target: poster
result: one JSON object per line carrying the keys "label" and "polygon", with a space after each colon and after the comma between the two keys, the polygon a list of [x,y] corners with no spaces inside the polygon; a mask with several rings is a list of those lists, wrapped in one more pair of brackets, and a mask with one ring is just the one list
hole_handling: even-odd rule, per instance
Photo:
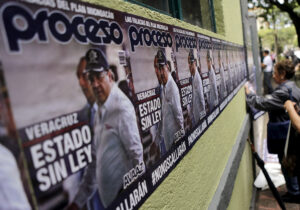
{"label": "poster", "polygon": [[6,117],[3,124],[13,122],[15,134],[11,137],[16,141],[20,140],[20,150],[24,152],[26,165],[29,178],[26,183],[33,188],[33,196],[27,193],[30,205],[34,208],[43,209],[64,208],[75,203],[80,207],[104,209],[136,209],[143,203],[167,176],[224,109],[242,85],[246,77],[242,47],[191,31],[91,4],[60,0],[40,2],[26,0],[22,1],[4,1],[0,3],[1,39],[0,55],[3,71],[2,77],[9,94],[10,120]]}

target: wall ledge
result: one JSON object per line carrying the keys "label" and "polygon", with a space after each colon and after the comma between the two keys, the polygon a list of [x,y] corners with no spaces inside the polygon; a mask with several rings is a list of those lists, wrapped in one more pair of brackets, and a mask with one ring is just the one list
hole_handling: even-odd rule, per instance
{"label": "wall ledge", "polygon": [[226,167],[220,180],[220,182],[207,210],[222,210],[227,209],[228,206],[230,201],[234,186],[236,177],[244,150],[245,146],[250,130],[250,124],[251,126],[249,114],[248,113],[244,119],[244,120],[241,128],[236,140],[236,142],[232,149],[232,151],[228,161]]}

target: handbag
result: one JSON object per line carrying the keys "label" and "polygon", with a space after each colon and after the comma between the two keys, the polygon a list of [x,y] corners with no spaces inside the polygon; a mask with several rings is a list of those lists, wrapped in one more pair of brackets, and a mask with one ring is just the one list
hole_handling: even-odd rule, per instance
{"label": "handbag", "polygon": [[288,154],[289,145],[290,141],[290,137],[293,132],[295,132],[292,127],[292,130],[291,127],[291,123],[290,123],[286,140],[284,150],[284,155],[281,163],[283,167],[287,172],[290,176],[294,176],[295,166],[296,168],[297,156],[296,158],[295,154]]}
{"label": "handbag", "polygon": [[[276,154],[283,154],[283,152],[285,145],[286,140],[289,130],[290,124],[290,120],[286,120],[288,121],[278,122],[268,122],[267,127],[267,146],[269,153]],[[292,89],[287,86],[284,84],[283,84],[288,90],[290,100],[293,100],[292,91]]]}
{"label": "handbag", "polygon": [[284,153],[283,152],[289,128],[290,121],[288,120],[289,121],[277,122],[268,122],[267,127],[267,145],[269,153],[276,154]]}
{"label": "handbag", "polygon": [[[288,132],[284,149],[284,154],[282,162],[282,166],[287,172],[290,176],[296,176],[298,172],[299,175],[300,168],[299,163],[300,159],[299,152],[300,144],[299,139],[300,141],[300,135],[291,124],[290,124]],[[299,108],[300,107],[296,108],[295,106],[295,109],[299,111],[297,111],[298,115],[300,115]]]}

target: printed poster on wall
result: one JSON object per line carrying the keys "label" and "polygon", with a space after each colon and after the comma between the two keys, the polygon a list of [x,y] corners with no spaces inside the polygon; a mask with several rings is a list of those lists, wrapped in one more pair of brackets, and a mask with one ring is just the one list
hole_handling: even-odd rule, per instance
{"label": "printed poster on wall", "polygon": [[75,205],[80,208],[97,209],[136,209],[143,203],[167,176],[224,109],[244,82],[246,77],[242,47],[191,31],[91,4],[57,0],[41,2],[25,1],[4,1],[0,3],[1,32],[0,39],[1,81],[1,85],[7,89],[8,94],[1,94],[1,110],[7,110],[5,115],[1,115],[1,131],[11,131],[10,136],[17,149],[24,152],[23,166],[19,166],[20,173],[28,174],[27,178],[22,178],[24,191],[28,198],[21,202],[27,202],[32,208],[43,209],[65,208]]}

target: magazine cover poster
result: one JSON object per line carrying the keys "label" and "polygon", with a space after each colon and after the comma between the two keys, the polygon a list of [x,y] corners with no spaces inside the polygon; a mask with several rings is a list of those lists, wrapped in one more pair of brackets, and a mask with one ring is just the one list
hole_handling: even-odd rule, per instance
{"label": "magazine cover poster", "polygon": [[237,78],[238,84],[240,84],[242,80],[242,72],[241,65],[240,54],[240,50],[239,46],[235,45],[235,60],[237,72]]}
{"label": "magazine cover poster", "polygon": [[197,34],[198,40],[198,50],[200,55],[200,59],[199,59],[201,75],[203,82],[203,88],[206,101],[207,105],[207,113],[211,114],[217,106],[219,103],[219,94],[217,86],[216,75],[215,71],[214,70],[212,56],[212,45],[211,40],[210,38],[203,35]]}
{"label": "magazine cover poster", "polygon": [[216,77],[217,86],[219,95],[219,98],[220,102],[224,100],[227,95],[227,91],[225,83],[225,80],[224,69],[222,65],[222,59],[221,55],[222,49],[221,41],[217,39],[212,39],[212,44],[213,48],[212,52],[213,56],[213,66],[215,71]]}
{"label": "magazine cover poster", "polygon": [[235,49],[232,43],[229,46],[229,61],[232,74],[233,89],[235,89],[237,87],[238,83],[237,75],[238,71],[237,67],[236,69],[236,64]]}
{"label": "magazine cover poster", "polygon": [[232,57],[231,51],[231,47],[230,43],[226,42],[226,60],[228,71],[229,79],[230,83],[229,81],[229,88],[231,93],[234,89],[234,74],[232,62],[231,62],[232,60],[231,55]]}
{"label": "magazine cover poster", "polygon": [[227,94],[231,93],[232,89],[232,84],[230,72],[229,65],[228,51],[227,46],[227,42],[223,41],[222,40],[221,55],[221,61],[222,59],[221,65],[224,70],[225,82],[227,93]]}
{"label": "magazine cover poster", "polygon": [[147,169],[154,164],[170,150],[173,146],[184,134],[183,116],[179,91],[177,84],[178,78],[177,66],[175,61],[173,48],[174,44],[172,39],[170,26],[140,18],[132,15],[126,15],[125,20],[129,38],[126,43],[127,53],[130,58],[130,62],[134,91],[134,101],[138,119],[139,128],[141,135],[144,151],[144,158]]}
{"label": "magazine cover poster", "polygon": [[242,71],[242,81],[247,78],[247,70],[245,56],[245,51],[243,47],[240,47],[240,63]]}
{"label": "magazine cover poster", "polygon": [[236,73],[235,71],[235,76],[236,84],[238,85],[240,81],[240,71],[239,64],[238,53],[237,48],[235,44],[233,44],[233,58],[234,66]]}
{"label": "magazine cover poster", "polygon": [[[15,121],[22,143],[37,203],[38,209],[52,209],[63,208],[76,200],[79,207],[91,204],[93,198],[98,199],[96,209],[106,209],[118,195],[122,191],[144,172],[143,153],[143,147],[137,123],[134,105],[130,99],[118,86],[119,81],[130,79],[126,71],[126,55],[124,45],[126,34],[122,28],[123,15],[114,11],[89,4],[70,2],[63,4],[58,4],[54,1],[45,2],[40,4],[8,1],[10,2],[1,2],[1,26],[3,30],[0,37],[1,46],[0,51],[7,87],[10,91],[10,99]],[[88,190],[78,193],[83,185]],[[96,185],[89,185],[92,180]],[[96,174],[95,168],[99,169]]]}
{"label": "magazine cover poster", "polygon": [[185,128],[187,132],[192,128],[199,124],[199,123],[206,115],[206,109],[203,88],[202,80],[198,70],[199,66],[197,59],[197,40],[194,32],[192,32],[176,28],[174,28],[174,35],[176,43],[175,57],[178,68],[179,83],[178,83],[181,95],[185,122]]}
{"label": "magazine cover poster", "polygon": [[242,81],[244,76],[242,75],[244,75],[242,67],[241,52],[241,47],[237,46],[236,45],[237,60],[237,64],[239,72],[238,77],[239,85]]}

